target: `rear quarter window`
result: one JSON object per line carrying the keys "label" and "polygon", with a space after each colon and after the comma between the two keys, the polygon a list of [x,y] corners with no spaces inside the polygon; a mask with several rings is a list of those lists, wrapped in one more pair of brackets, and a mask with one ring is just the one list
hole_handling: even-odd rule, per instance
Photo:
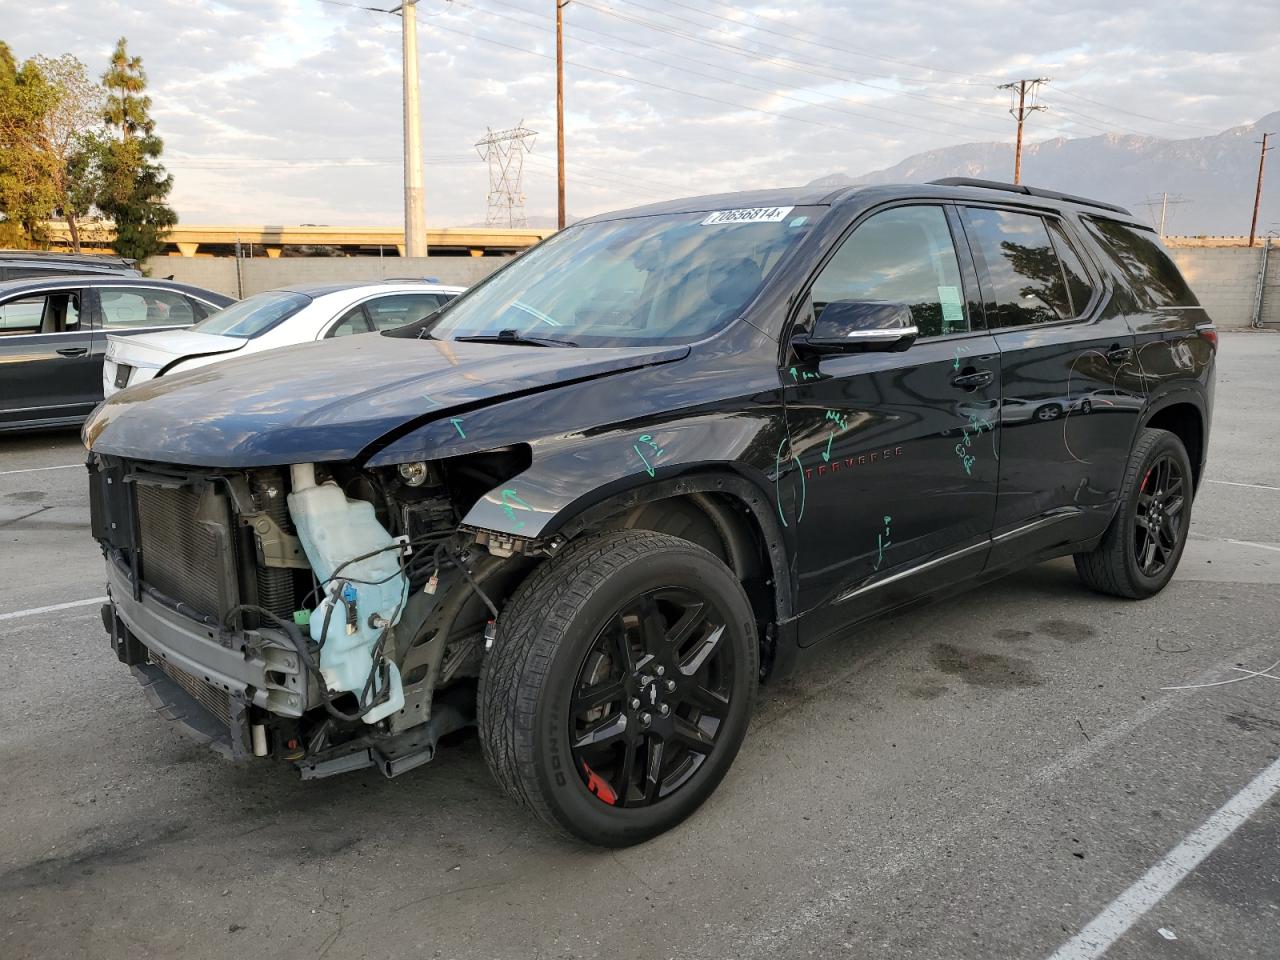
{"label": "rear quarter window", "polygon": [[1084,219],[1086,226],[1102,248],[1118,265],[1143,300],[1157,307],[1182,306],[1198,306],[1199,302],[1186,283],[1174,262],[1160,245],[1153,231],[1106,219],[1089,217]]}

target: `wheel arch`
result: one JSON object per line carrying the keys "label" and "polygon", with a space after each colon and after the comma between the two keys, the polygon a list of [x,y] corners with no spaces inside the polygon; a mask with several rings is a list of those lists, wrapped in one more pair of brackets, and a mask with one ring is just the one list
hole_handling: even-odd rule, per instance
{"label": "wheel arch", "polygon": [[1205,461],[1207,440],[1206,421],[1203,404],[1195,393],[1190,391],[1181,391],[1166,396],[1152,406],[1141,423],[1142,427],[1167,430],[1177,436],[1186,448],[1193,472],[1193,486],[1198,491]]}
{"label": "wheel arch", "polygon": [[756,484],[728,469],[698,471],[671,479],[637,485],[586,506],[571,505],[550,521],[542,533],[569,540],[597,530],[636,528],[647,529],[699,542],[669,525],[655,521],[653,508],[668,505],[671,517],[695,511],[716,531],[724,547],[720,557],[744,584],[761,584],[765,590],[747,590],[757,617],[762,670],[767,672],[776,659],[777,626],[794,618],[794,596],[787,556],[787,545],[772,502]]}

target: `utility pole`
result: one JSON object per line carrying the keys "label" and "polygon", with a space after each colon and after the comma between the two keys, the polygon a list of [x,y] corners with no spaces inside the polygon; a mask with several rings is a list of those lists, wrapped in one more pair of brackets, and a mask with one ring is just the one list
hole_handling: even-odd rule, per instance
{"label": "utility pole", "polygon": [[1268,150],[1273,149],[1266,144],[1272,133],[1263,133],[1261,143],[1254,204],[1249,237],[1249,247],[1253,247],[1255,243],[1256,230],[1262,192],[1265,161]]}
{"label": "utility pole", "polygon": [[557,120],[557,182],[558,228],[562,230],[566,227],[565,171],[564,121],[564,70],[563,47],[563,9],[570,0],[554,0],[556,7],[556,98]]}
{"label": "utility pole", "polygon": [[1160,209],[1158,224],[1158,234],[1162,240],[1166,232],[1166,227],[1169,220],[1169,207],[1190,202],[1180,194],[1171,196],[1166,190],[1159,195],[1158,201],[1153,195],[1149,195],[1144,204],[1151,210],[1152,225],[1156,224],[1154,209],[1158,203]]}
{"label": "utility pole", "polygon": [[[1046,108],[1034,103],[1036,91],[1040,85],[1050,82],[1050,78],[1042,77],[1040,78],[1022,79],[999,85],[996,89],[1010,91],[1011,97],[1010,113],[1017,121],[1014,173],[1013,184],[1021,183],[1021,162],[1024,120],[1028,114]],[[1032,100],[1031,106],[1027,104],[1028,92]]]}
{"label": "utility pole", "polygon": [[428,254],[425,223],[421,122],[416,27],[416,0],[405,0],[399,6],[392,9],[391,13],[399,13],[402,19],[404,176],[404,212],[405,257],[424,257]]}

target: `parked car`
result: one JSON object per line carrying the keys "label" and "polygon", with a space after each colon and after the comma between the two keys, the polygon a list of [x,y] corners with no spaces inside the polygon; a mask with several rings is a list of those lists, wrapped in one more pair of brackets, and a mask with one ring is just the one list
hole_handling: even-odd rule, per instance
{"label": "parked car", "polygon": [[109,274],[121,276],[140,277],[141,273],[134,259],[92,254],[75,254],[20,250],[0,250],[0,282],[18,279],[45,279],[62,275]]}
{"label": "parked car", "polygon": [[417,281],[363,282],[303,284],[252,295],[187,330],[166,332],[142,337],[109,338],[102,380],[104,394],[109,397],[117,390],[167,374],[191,370],[213,363],[291,344],[391,329],[423,318],[461,293],[464,288]]}
{"label": "parked car", "polygon": [[[314,779],[373,764],[390,778],[432,759],[443,735],[475,723],[489,767],[506,792],[554,827],[596,844],[629,845],[672,827],[701,804],[725,775],[746,732],[758,683],[786,674],[802,650],[828,638],[860,636],[869,617],[965,589],[1046,558],[1073,555],[1084,584],[1119,597],[1147,598],[1168,584],[1186,543],[1193,494],[1203,474],[1211,411],[1217,333],[1152,231],[1119,207],[1024,187],[947,180],[938,184],[777,190],[674,201],[582,221],[544,241],[426,320],[375,336],[293,346],[142,385],[106,402],[86,426],[95,533],[105,553],[110,600],[102,614],[116,652],[166,709],[235,756],[275,757]],[[1143,399],[1106,415],[1036,418],[1035,408],[1118,389]],[[999,399],[1032,411],[1013,422],[956,409],[997,410]]]}
{"label": "parked car", "polygon": [[0,362],[5,374],[0,379],[0,431],[77,424],[103,399],[102,372],[108,334],[134,336],[189,326],[233,302],[230,297],[185,284],[105,273],[98,273],[0,282]]}

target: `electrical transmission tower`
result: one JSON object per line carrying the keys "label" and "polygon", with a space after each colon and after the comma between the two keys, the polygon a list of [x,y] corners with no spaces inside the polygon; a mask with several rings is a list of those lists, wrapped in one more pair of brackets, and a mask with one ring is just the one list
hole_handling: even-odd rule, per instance
{"label": "electrical transmission tower", "polygon": [[1027,115],[1033,112],[1046,109],[1043,105],[1036,104],[1035,100],[1038,89],[1041,85],[1050,82],[1050,78],[1043,78],[1023,79],[999,85],[997,89],[1010,91],[1011,101],[1010,113],[1017,121],[1014,174],[1013,183],[1018,185],[1021,181],[1021,162],[1024,121]]}
{"label": "electrical transmission tower", "polygon": [[489,127],[487,136],[475,144],[480,157],[487,162],[489,170],[489,185],[486,221],[486,226],[526,227],[525,198],[522,189],[523,164],[524,154],[531,151],[536,131],[525,128],[522,120],[517,127],[495,132]]}

